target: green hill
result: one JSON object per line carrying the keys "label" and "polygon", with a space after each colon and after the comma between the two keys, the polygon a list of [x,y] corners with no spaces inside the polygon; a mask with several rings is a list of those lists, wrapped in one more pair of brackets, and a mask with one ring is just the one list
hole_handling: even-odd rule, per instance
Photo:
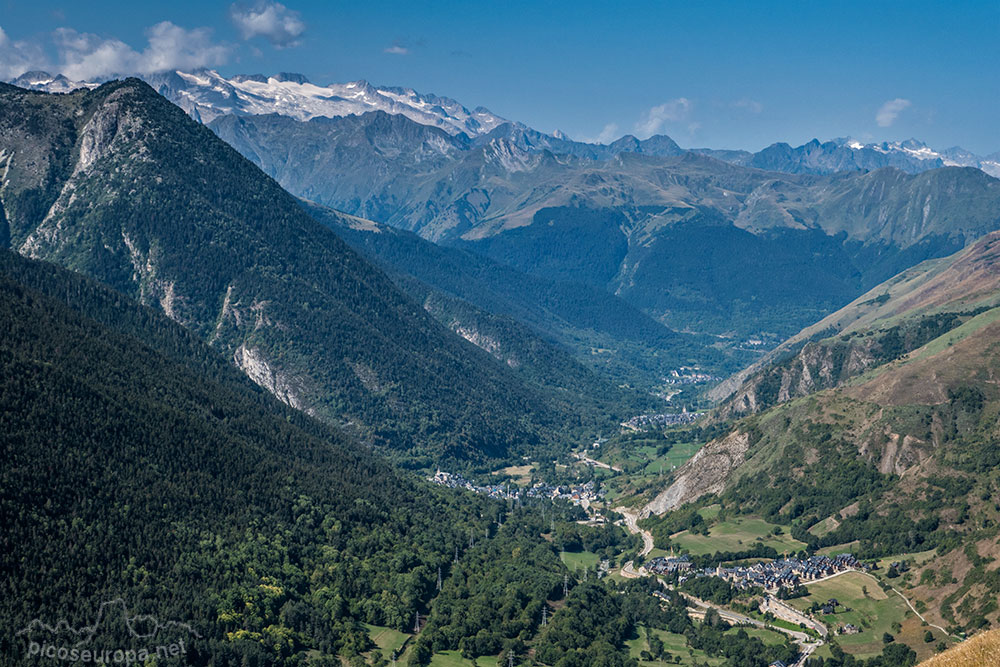
{"label": "green hill", "polygon": [[[791,534],[814,549],[842,545],[864,557],[879,557],[935,550],[936,558],[915,568],[905,581],[938,624],[969,631],[998,622],[1000,583],[994,561],[1000,553],[1000,452],[997,448],[1000,400],[995,378],[1000,374],[999,236],[993,233],[952,257],[919,266],[891,280],[811,329],[798,340],[814,339],[794,355],[758,370],[734,396],[745,406],[752,395],[760,411],[735,422],[727,435],[710,443],[677,472],[671,484],[649,506],[655,512],[669,511],[708,495],[718,496],[726,513],[752,514],[791,527]],[[732,412],[735,402],[722,406]]]}

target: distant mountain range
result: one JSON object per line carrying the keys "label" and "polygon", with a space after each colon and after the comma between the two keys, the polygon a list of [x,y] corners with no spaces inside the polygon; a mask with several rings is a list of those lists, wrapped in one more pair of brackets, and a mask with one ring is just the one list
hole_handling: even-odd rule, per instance
{"label": "distant mountain range", "polygon": [[783,173],[736,165],[682,150],[666,139],[629,142],[631,150],[612,154],[557,152],[551,141],[509,125],[474,139],[411,122],[408,118],[377,112],[354,117],[300,121],[280,116],[223,116],[209,123],[210,128],[294,194],[352,214],[414,232],[438,244],[455,245],[546,280],[586,284],[609,291],[674,329],[746,336],[763,330],[784,337],[844,304],[868,288],[916,262],[949,253],[999,225],[1000,182],[977,169],[949,167],[913,174],[894,169],[826,174]]}
{"label": "distant mountain range", "polygon": [[[666,135],[642,140],[628,136],[608,145],[588,144],[542,133],[479,109],[470,111],[452,100],[401,89],[372,87],[364,82],[318,87],[298,75],[222,77],[213,71],[148,76],[153,87],[200,120],[294,195],[357,216],[410,231],[439,244],[459,246],[543,280],[588,285],[612,293],[673,329],[737,337],[768,333],[780,339],[840,307],[870,287],[917,262],[950,253],[1000,225],[1000,183],[984,173],[993,163],[956,149],[937,152],[917,143],[866,145],[847,139],[792,148],[781,143],[759,152],[684,150]],[[63,90],[75,84],[41,72],[17,80],[28,87]],[[976,169],[945,165],[974,164]]]}
{"label": "distant mountain range", "polygon": [[[207,123],[222,115],[256,115],[277,114],[301,120],[307,120],[318,117],[339,117],[377,111],[402,115],[422,124],[440,128],[451,134],[464,133],[470,136],[483,134],[508,121],[481,107],[471,111],[452,99],[418,93],[412,89],[393,87],[376,87],[364,81],[319,86],[311,83],[302,74],[283,73],[273,76],[256,74],[235,76],[227,79],[213,70],[198,70],[191,73],[171,71],[145,76],[145,80],[161,94],[179,106],[197,120]],[[71,81],[62,76],[33,70],[10,82],[20,87],[49,92],[66,92],[79,87],[95,87],[96,83]]]}
{"label": "distant mountain range", "polygon": [[[375,86],[364,80],[321,86],[310,82],[304,75],[293,73],[237,75],[227,78],[215,71],[205,69],[192,72],[170,71],[144,77],[156,90],[201,122],[208,123],[222,116],[260,116],[274,114],[303,121],[319,118],[337,118],[377,111],[404,116],[420,124],[438,128],[451,135],[463,134],[473,139],[487,135],[506,138],[521,148],[602,159],[624,152],[658,155],[677,155],[684,151],[670,138],[659,134],[642,141],[629,134],[607,145],[572,141],[561,133],[547,134],[501,117],[480,106],[470,110],[453,99],[399,87]],[[938,151],[915,139],[899,142],[863,143],[847,137],[821,142],[816,139],[798,147],[778,142],[756,153],[740,150],[691,148],[695,152],[738,165],[783,172],[828,174],[843,171],[867,171],[891,166],[912,173],[947,166],[972,166],[1000,178],[1000,152],[981,157],[959,147]],[[16,86],[49,92],[67,92],[80,87],[94,87],[100,82],[79,82],[45,72],[31,71],[11,81]]]}
{"label": "distant mountain range", "polygon": [[898,142],[863,143],[851,138],[840,138],[822,143],[815,139],[799,147],[793,147],[786,143],[776,143],[756,153],[730,150],[696,149],[690,150],[735,164],[773,171],[800,173],[828,174],[846,171],[868,171],[889,167],[893,167],[909,173],[916,173],[946,166],[964,166],[978,168],[995,177],[1000,177],[1000,152],[984,157],[978,156],[959,147],[938,151],[915,139]]}

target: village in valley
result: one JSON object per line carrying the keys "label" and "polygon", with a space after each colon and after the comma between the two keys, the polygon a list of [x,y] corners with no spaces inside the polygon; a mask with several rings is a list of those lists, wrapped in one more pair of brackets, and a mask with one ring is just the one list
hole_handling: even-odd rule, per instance
{"label": "village in valley", "polygon": [[603,500],[605,494],[598,489],[597,483],[592,480],[576,485],[558,485],[541,482],[537,482],[525,490],[509,482],[490,484],[475,484],[459,474],[438,470],[434,476],[427,478],[433,483],[451,488],[464,489],[496,499],[520,501],[525,498],[539,498],[565,500],[573,505],[581,505],[586,509],[590,504]]}
{"label": "village in valley", "polygon": [[[810,552],[783,527],[755,517],[720,517],[718,503],[695,510],[702,520],[692,527],[670,535],[659,550],[639,514],[626,508],[637,497],[662,486],[664,473],[669,474],[696,452],[683,438],[688,429],[704,433],[703,413],[683,410],[671,413],[638,415],[622,423],[619,433],[587,442],[558,460],[541,463],[527,461],[476,478],[438,469],[429,479],[433,483],[519,504],[543,500],[576,509],[568,514],[575,523],[609,527],[610,522],[643,539],[644,548],[639,552],[599,553],[563,551],[560,556],[581,581],[589,575],[622,579],[650,578],[660,584],[649,592],[667,601],[682,595],[693,619],[702,621],[710,609],[730,625],[792,640],[801,648],[798,659],[784,667],[801,666],[810,655],[829,656],[831,640],[855,655],[878,654],[885,633],[899,634],[902,622],[924,622],[904,597],[885,579],[886,572],[905,572],[906,564],[862,560],[846,544],[843,551]],[[707,592],[721,587],[730,592],[726,602],[715,601]],[[949,636],[934,626],[935,642]],[[690,378],[683,376],[673,379],[683,383]]]}
{"label": "village in valley", "polygon": [[721,578],[729,582],[738,590],[762,589],[767,592],[777,594],[783,590],[794,590],[802,584],[823,579],[848,570],[868,571],[870,566],[861,562],[848,552],[834,556],[815,555],[802,559],[791,557],[759,562],[751,565],[731,567],[718,566],[694,571],[692,560],[687,556],[654,558],[644,566],[652,574],[664,574],[679,573],[679,584],[691,577],[701,577],[712,576]]}

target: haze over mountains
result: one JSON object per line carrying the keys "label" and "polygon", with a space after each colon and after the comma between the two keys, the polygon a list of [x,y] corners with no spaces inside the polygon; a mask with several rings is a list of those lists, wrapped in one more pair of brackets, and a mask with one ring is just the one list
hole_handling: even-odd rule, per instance
{"label": "haze over mountains", "polygon": [[[481,108],[471,112],[452,100],[359,83],[319,88],[298,75],[222,77],[210,70],[190,74],[175,72],[147,77],[164,93],[297,196],[355,215],[411,231],[440,244],[458,246],[540,280],[609,292],[669,328],[717,335],[780,340],[839,307],[878,282],[926,258],[945,255],[998,226],[998,183],[978,168],[934,168],[956,160],[913,143],[860,146],[856,141],[814,142],[795,150],[779,144],[753,155],[728,150],[721,161],[697,151],[685,151],[664,135],[642,141],[629,136],[609,145],[584,144],[508,122]],[[66,90],[73,83],[42,73],[28,73],[18,83],[44,89]],[[371,253],[404,261],[400,253],[379,249],[380,242],[395,241],[392,235],[375,235],[366,241]],[[539,319],[503,307],[502,312],[538,330]],[[465,298],[490,311],[479,290],[466,290]],[[566,345],[549,323],[541,326],[548,337]],[[434,286],[438,278],[424,271],[420,281]],[[394,267],[411,276],[415,265]]]}
{"label": "haze over mountains", "polygon": [[717,334],[787,336],[884,279],[922,259],[948,253],[997,226],[997,182],[978,169],[953,167],[910,174],[895,169],[828,174],[778,173],[734,165],[680,149],[668,139],[626,140],[616,147],[567,146],[508,124],[473,140],[414,123],[405,117],[376,113],[353,117],[301,121],[279,116],[223,116],[209,124],[213,130],[295,194],[343,211],[412,231],[434,242],[459,246],[545,279],[594,285],[615,294],[674,329]]}
{"label": "haze over mountains", "polygon": [[[360,82],[318,88],[297,75],[224,77],[202,70],[83,86],[36,71],[0,89],[0,290],[3,413],[14,415],[0,439],[14,466],[4,472],[3,509],[15,518],[3,552],[18,576],[5,597],[5,618],[23,586],[36,607],[56,614],[66,597],[47,597],[23,564],[50,547],[43,566],[63,583],[85,572],[90,587],[154,591],[172,613],[189,602],[230,664],[358,655],[372,643],[364,623],[414,631],[410,664],[423,665],[442,650],[473,657],[511,655],[536,639],[547,664],[633,666],[626,639],[657,623],[692,642],[694,628],[681,603],[665,609],[641,581],[626,592],[568,580],[561,552],[575,537],[614,559],[630,538],[608,521],[582,528],[579,513],[500,503],[470,494],[431,493],[378,456],[424,471],[453,466],[481,474],[526,467],[539,476],[573,470],[569,449],[618,430],[625,417],[681,410],[662,389],[668,377],[736,374],[709,396],[719,404],[707,421],[689,430],[621,438],[638,451],[709,442],[686,463],[629,501],[714,522],[747,515],[782,526],[810,550],[848,547],[867,559],[926,551],[944,559],[920,572],[916,593],[934,620],[957,634],[997,622],[1000,576],[991,564],[1000,534],[997,415],[1000,411],[1000,185],[993,160],[908,142],[863,146],[849,139],[756,152],[684,150],[665,135],[595,146],[545,134],[445,98]],[[670,513],[647,521],[663,549],[678,531]],[[102,567],[87,569],[91,543],[117,540]],[[764,665],[763,644],[746,649],[750,665]],[[115,469],[94,462],[114,462],[128,482],[115,496]],[[185,590],[179,600],[165,601],[164,584]],[[730,645],[751,646],[746,636],[727,635]],[[541,630],[555,599],[553,628]]]}

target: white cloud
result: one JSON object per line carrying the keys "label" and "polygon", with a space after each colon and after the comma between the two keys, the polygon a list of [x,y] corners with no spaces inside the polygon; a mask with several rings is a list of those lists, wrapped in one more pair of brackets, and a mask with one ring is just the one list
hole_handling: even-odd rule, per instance
{"label": "white cloud", "polygon": [[763,111],[763,104],[757,101],[749,98],[743,98],[733,103],[734,107],[745,110],[751,113],[758,114]]}
{"label": "white cloud", "polygon": [[688,119],[693,105],[687,98],[682,97],[651,108],[645,112],[635,127],[636,134],[643,138],[659,133],[665,124],[684,121]]}
{"label": "white cloud", "polygon": [[0,81],[14,78],[33,68],[42,69],[48,63],[42,50],[36,43],[12,40],[0,26]]}
{"label": "white cloud", "polygon": [[222,65],[230,55],[230,47],[214,43],[211,38],[211,30],[207,28],[186,29],[165,20],[149,28],[145,32],[148,42],[147,47],[140,52],[117,38],[104,38],[88,33],[80,33],[70,28],[59,28],[53,36],[60,63],[56,68],[71,80],[90,80],[110,75],[125,74],[146,74],[174,69],[193,69]]}
{"label": "white cloud", "polygon": [[245,41],[261,35],[278,48],[297,46],[306,28],[299,12],[290,10],[281,3],[262,1],[252,6],[236,3],[230,6],[230,18]]}
{"label": "white cloud", "polygon": [[901,98],[897,98],[885,102],[880,108],[877,113],[875,119],[877,123],[880,127],[888,127],[892,125],[902,111],[911,106],[911,101]]}
{"label": "white cloud", "polygon": [[613,123],[608,123],[604,127],[597,137],[597,143],[601,143],[603,144],[612,142],[620,136],[618,132],[619,128],[617,124]]}
{"label": "white cloud", "polygon": [[581,138],[581,141],[585,143],[600,144],[608,144],[620,137],[619,130],[619,126],[615,123],[607,123],[597,136]]}
{"label": "white cloud", "polygon": [[411,52],[409,49],[398,42],[395,42],[390,46],[387,47],[382,51],[387,54],[398,55],[407,55]]}

